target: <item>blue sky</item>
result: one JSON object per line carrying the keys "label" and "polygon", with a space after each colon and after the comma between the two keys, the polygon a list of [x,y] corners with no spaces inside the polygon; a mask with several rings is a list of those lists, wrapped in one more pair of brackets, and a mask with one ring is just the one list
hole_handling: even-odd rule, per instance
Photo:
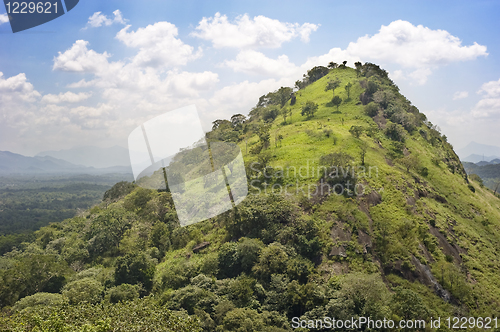
{"label": "blue sky", "polygon": [[211,2],[189,1],[104,1],[82,0],[73,10],[57,19],[40,26],[14,34],[5,20],[5,7],[0,10],[0,149],[30,155],[45,150],[56,150],[85,145],[108,147],[117,144],[126,147],[128,134],[144,121],[170,110],[195,103],[200,112],[204,129],[209,131],[211,121],[238,113],[247,114],[261,95],[285,85],[291,86],[312,66],[347,60],[351,66],[357,60],[377,63],[387,70],[404,95],[442,129],[454,146],[459,148],[471,141],[500,146],[500,24],[498,20],[500,1],[291,1]]}

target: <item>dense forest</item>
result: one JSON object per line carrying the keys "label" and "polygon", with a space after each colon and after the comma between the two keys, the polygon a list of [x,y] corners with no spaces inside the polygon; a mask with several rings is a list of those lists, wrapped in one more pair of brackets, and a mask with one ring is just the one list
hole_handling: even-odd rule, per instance
{"label": "dense forest", "polygon": [[84,210],[101,202],[104,193],[117,182],[131,177],[130,175],[112,174],[96,176],[95,175],[67,175],[63,176],[49,175],[17,175],[0,177],[0,255],[11,250],[13,246],[17,246],[21,243],[33,238],[32,232],[52,222],[58,222],[75,216],[79,210]]}
{"label": "dense forest", "polygon": [[[101,203],[62,222],[55,222],[34,232],[33,237],[0,257],[0,331],[270,331],[328,331],[327,325],[313,330],[324,317],[348,320],[369,317],[373,320],[423,320],[427,325],[415,330],[432,331],[429,319],[441,317],[443,331],[452,330],[443,325],[447,317],[480,317],[483,324],[489,319],[490,331],[500,331],[495,319],[500,313],[500,199],[474,179],[470,179],[445,136],[403,96],[384,70],[371,63],[356,63],[355,68],[348,68],[345,63],[312,68],[293,88],[283,87],[260,98],[247,117],[239,113],[227,120],[215,120],[208,140],[238,143],[244,156],[249,188],[248,196],[235,208],[211,219],[180,228],[170,191],[144,189],[136,183],[119,182],[106,192]],[[405,330],[395,327],[358,326],[359,331]],[[190,166],[192,154],[187,153],[176,162]]]}

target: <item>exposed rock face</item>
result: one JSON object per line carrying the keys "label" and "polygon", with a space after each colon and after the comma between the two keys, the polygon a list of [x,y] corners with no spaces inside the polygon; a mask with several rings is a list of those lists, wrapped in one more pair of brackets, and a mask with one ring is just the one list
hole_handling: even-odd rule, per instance
{"label": "exposed rock face", "polygon": [[203,242],[199,244],[198,244],[192,249],[194,253],[197,253],[203,249],[209,246],[210,244],[210,242]]}

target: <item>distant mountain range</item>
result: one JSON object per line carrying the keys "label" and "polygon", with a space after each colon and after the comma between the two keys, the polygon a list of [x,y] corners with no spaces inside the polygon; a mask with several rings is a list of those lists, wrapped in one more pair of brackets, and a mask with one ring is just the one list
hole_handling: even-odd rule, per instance
{"label": "distant mountain range", "polygon": [[103,168],[119,166],[125,166],[130,167],[130,161],[129,154],[127,149],[119,146],[115,146],[108,148],[101,148],[93,146],[84,146],[65,150],[53,151],[47,151],[41,152],[36,155],[40,157],[47,156],[64,160],[76,165],[82,165],[88,167]]}
{"label": "distant mountain range", "polygon": [[460,157],[461,161],[476,163],[483,161],[489,162],[495,159],[500,159],[500,147],[488,145],[481,144],[476,142],[470,142],[466,147],[456,150],[457,155]]}
{"label": "distant mountain range", "polygon": [[79,165],[60,159],[49,156],[41,156],[29,157],[7,151],[0,151],[0,175],[15,174],[97,174],[120,173],[131,173],[131,169],[130,166],[117,166],[98,168]]}

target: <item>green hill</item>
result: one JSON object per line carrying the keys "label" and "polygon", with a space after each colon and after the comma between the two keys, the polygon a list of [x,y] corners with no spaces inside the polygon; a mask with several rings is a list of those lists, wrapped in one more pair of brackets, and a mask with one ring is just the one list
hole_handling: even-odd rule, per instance
{"label": "green hill", "polygon": [[[261,97],[248,116],[236,115],[229,120],[217,120],[207,138],[237,143],[243,152],[249,185],[249,196],[234,209],[212,219],[180,228],[170,194],[120,182],[106,194],[103,202],[77,217],[45,227],[35,233],[36,240],[0,257],[0,301],[4,314],[0,327],[17,331],[131,331],[142,323],[153,331],[187,330],[220,331],[289,331],[303,324],[297,331],[306,331],[325,317],[347,320],[369,317],[373,320],[393,320],[397,326],[375,330],[399,330],[397,323],[403,319],[424,320],[427,325],[418,329],[432,331],[428,321],[441,317],[442,330],[453,330],[446,327],[448,317],[481,317],[483,324],[500,315],[500,253],[500,200],[488,189],[469,179],[452,147],[441,133],[398,90],[385,71],[374,65],[356,63],[356,70],[345,66],[315,67],[296,86],[301,89],[292,94],[292,88],[283,88]],[[187,153],[178,163],[192,164]],[[497,320],[492,320],[489,325],[498,331]],[[374,330],[364,325],[357,330]]]}

